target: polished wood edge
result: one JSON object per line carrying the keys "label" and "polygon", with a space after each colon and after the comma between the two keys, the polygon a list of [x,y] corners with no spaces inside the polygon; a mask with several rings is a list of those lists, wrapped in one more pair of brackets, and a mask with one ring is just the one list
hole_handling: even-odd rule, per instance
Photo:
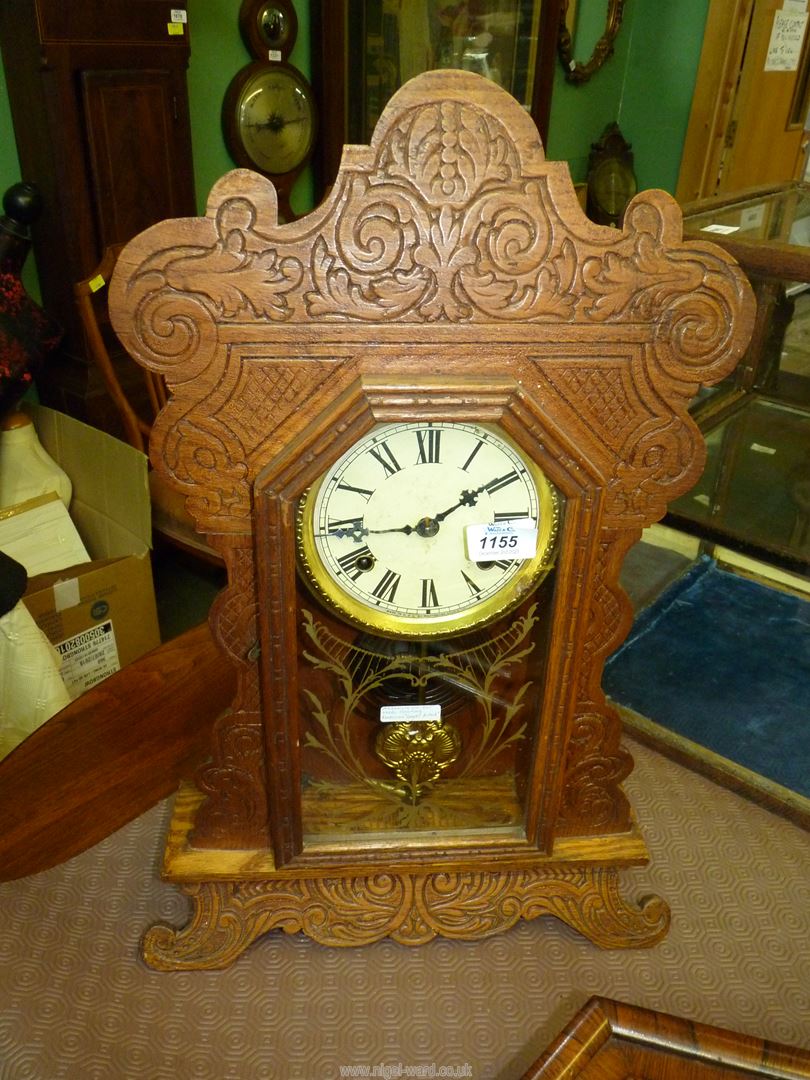
{"label": "polished wood edge", "polygon": [[191,776],[207,754],[213,722],[228,706],[233,695],[234,671],[213,641],[209,626],[205,623],[156,648],[103,681],[54,715],[0,761],[0,881],[9,881],[47,870],[92,847],[175,791],[180,780]]}
{"label": "polished wood edge", "polygon": [[584,1073],[589,1064],[594,1063],[594,1075],[598,1075],[598,1063],[593,1062],[609,1041],[618,1040],[686,1059],[684,1065],[694,1067],[682,1075],[695,1076],[694,1065],[705,1064],[716,1070],[718,1066],[769,1077],[803,1080],[810,1076],[810,1052],[796,1048],[605,998],[592,997],[545,1052],[523,1075],[521,1080],[554,1080],[565,1077],[569,1080]]}
{"label": "polished wood edge", "polygon": [[793,189],[802,190],[810,190],[810,186],[794,181],[788,181],[783,183],[771,183],[752,185],[732,193],[726,193],[689,200],[681,203],[681,210],[685,220],[691,215],[701,214],[722,208],[740,205],[752,200],[772,195],[780,195]]}
{"label": "polished wood edge", "polygon": [[365,875],[381,872],[428,875],[438,873],[480,869],[484,857],[490,870],[506,872],[529,868],[612,864],[624,867],[643,866],[650,860],[646,845],[635,819],[629,832],[609,836],[589,837],[565,837],[557,839],[549,856],[534,852],[524,855],[501,851],[495,846],[475,850],[474,854],[460,852],[457,859],[449,858],[431,864],[424,854],[418,853],[419,865],[406,861],[398,851],[395,858],[387,851],[378,851],[366,861],[359,861],[355,847],[333,851],[321,864],[300,862],[282,869],[276,868],[271,849],[236,850],[194,848],[190,842],[197,810],[204,798],[192,783],[184,783],[177,792],[164,855],[163,874],[165,880],[179,883],[198,880],[298,880],[303,876],[314,879],[333,876],[336,869],[335,860],[339,859],[341,875]]}
{"label": "polished wood edge", "polygon": [[806,830],[810,830],[810,799],[776,783],[672,731],[624,706],[616,705],[626,734],[681,764]]}
{"label": "polished wood edge", "polygon": [[692,231],[685,225],[684,232],[684,241],[708,240],[728,252],[741,266],[747,273],[766,278],[783,279],[787,278],[805,282],[810,280],[810,254],[807,249],[783,241],[771,240],[767,242],[741,239],[714,233],[707,233],[703,230]]}

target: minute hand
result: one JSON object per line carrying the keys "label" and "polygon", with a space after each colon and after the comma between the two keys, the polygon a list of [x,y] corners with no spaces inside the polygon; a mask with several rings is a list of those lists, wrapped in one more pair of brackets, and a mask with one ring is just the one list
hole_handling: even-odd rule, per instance
{"label": "minute hand", "polygon": [[449,515],[462,506],[474,506],[477,502],[478,496],[494,484],[498,483],[498,479],[488,481],[488,482],[471,491],[466,489],[462,491],[459,501],[447,509],[433,516],[432,520],[438,523],[446,519]]}

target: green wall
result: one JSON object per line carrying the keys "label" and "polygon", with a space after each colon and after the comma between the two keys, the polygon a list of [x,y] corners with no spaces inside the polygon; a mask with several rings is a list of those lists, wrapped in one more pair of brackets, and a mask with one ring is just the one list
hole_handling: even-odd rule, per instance
{"label": "green wall", "polygon": [[[709,0],[626,0],[624,19],[613,56],[589,82],[578,87],[566,83],[561,66],[556,64],[547,157],[569,161],[575,181],[584,179],[590,147],[608,123],[616,119],[633,148],[639,186],[675,190]],[[188,75],[197,202],[201,213],[213,182],[234,166],[222,138],[220,116],[223,95],[232,76],[251,59],[238,32],[238,0],[190,0],[191,61]],[[0,71],[0,192],[21,178],[4,77]],[[309,0],[296,0],[300,34],[291,59],[307,76],[311,75],[309,48]],[[607,0],[579,0],[584,38],[596,39]],[[301,213],[313,202],[311,174],[304,173],[293,192],[293,207]],[[25,267],[28,287],[37,295],[32,259]]]}
{"label": "green wall", "polygon": [[15,142],[4,70],[0,64],[0,195],[12,184],[20,180],[19,163]]}
{"label": "green wall", "polygon": [[[585,180],[589,150],[609,122],[617,121],[626,139],[632,144],[639,189],[654,187],[675,191],[698,66],[709,0],[627,0],[613,57],[586,83],[577,86],[566,83],[560,64],[555,73],[547,157],[569,161],[574,181]],[[605,9],[605,0],[578,0],[581,14]],[[593,42],[598,30],[586,25],[583,36]],[[589,54],[575,50],[577,59],[585,60]]]}
{"label": "green wall", "polygon": [[[253,59],[242,42],[238,25],[239,4],[233,0],[191,0],[189,7],[189,21],[191,37],[191,58],[188,74],[195,179],[198,208],[202,214],[211,186],[222,174],[235,167],[224,142],[220,122],[222,103],[228,84],[236,73]],[[311,77],[309,49],[309,0],[295,0],[299,26],[297,42],[289,60],[307,76]],[[292,207],[299,213],[311,208],[312,192],[311,175],[306,171],[298,180],[292,194]]]}
{"label": "green wall", "polygon": [[[585,179],[590,148],[608,124],[618,119],[631,36],[628,28],[636,0],[626,0],[624,21],[616,40],[614,54],[588,82],[576,85],[566,82],[562,64],[556,62],[548,141],[546,152],[548,159],[568,161],[575,183]],[[574,45],[574,57],[585,63],[604,25],[605,0],[578,0],[578,25]],[[660,0],[640,0],[644,2],[657,4]]]}
{"label": "green wall", "polygon": [[[12,122],[4,70],[0,64],[0,197],[13,184],[19,182],[21,178]],[[23,283],[30,295],[40,302],[41,296],[33,258],[27,258],[23,273]]]}
{"label": "green wall", "polygon": [[628,0],[632,15],[627,63],[618,120],[625,137],[633,146],[636,173],[640,188],[657,187],[675,193],[710,0]]}

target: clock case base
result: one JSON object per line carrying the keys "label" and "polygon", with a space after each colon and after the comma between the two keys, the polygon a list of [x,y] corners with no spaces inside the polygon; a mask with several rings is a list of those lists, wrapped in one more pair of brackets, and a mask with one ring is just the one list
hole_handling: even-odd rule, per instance
{"label": "clock case base", "polygon": [[601,948],[633,948],[653,946],[667,934],[671,911],[661,897],[648,896],[635,903],[622,897],[619,869],[648,862],[647,850],[635,823],[628,833],[597,839],[568,838],[557,841],[552,855],[481,871],[480,862],[411,870],[394,865],[376,873],[344,867],[339,877],[328,871],[304,875],[274,869],[270,850],[206,850],[193,848],[189,842],[201,796],[191,784],[178,792],[165,854],[163,879],[178,885],[192,903],[192,916],[181,929],[159,924],[146,931],[142,952],[147,965],[159,971],[227,968],[258,938],[271,930],[305,934],[320,945],[357,947],[389,937],[403,945],[421,945],[438,936],[458,940],[479,940],[507,930],[521,920],[553,915]]}

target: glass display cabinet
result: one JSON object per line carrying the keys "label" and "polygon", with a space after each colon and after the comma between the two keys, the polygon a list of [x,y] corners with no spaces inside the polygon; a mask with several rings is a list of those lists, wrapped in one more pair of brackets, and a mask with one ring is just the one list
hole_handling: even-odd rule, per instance
{"label": "glass display cabinet", "polygon": [[702,389],[692,412],[705,434],[708,448],[707,466],[698,485],[671,505],[668,524],[803,575],[810,574],[810,184],[790,183],[702,200],[684,207],[684,234],[691,239],[706,239],[723,247],[741,264],[753,286],[758,302],[757,322],[749,349],[739,367],[716,387]]}

